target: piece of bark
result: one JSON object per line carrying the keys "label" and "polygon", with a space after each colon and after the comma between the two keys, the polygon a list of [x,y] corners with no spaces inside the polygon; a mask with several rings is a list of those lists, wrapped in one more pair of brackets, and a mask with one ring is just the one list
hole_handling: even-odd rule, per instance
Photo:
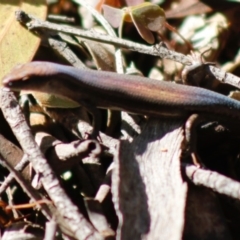
{"label": "piece of bark", "polygon": [[186,201],[187,187],[181,176],[180,169],[181,144],[183,140],[183,121],[178,121],[171,119],[164,119],[166,120],[149,121],[143,130],[142,134],[135,138],[132,143],[125,141],[120,143],[118,156],[115,156],[115,167],[113,171],[112,186],[113,199],[119,220],[119,224],[117,234],[117,239],[166,239],[170,240],[181,239],[184,225],[184,213]]}

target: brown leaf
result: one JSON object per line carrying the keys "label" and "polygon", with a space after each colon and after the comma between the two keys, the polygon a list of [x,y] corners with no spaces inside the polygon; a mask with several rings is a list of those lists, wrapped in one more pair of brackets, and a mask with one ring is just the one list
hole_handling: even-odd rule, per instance
{"label": "brown leaf", "polygon": [[45,0],[36,0],[32,1],[22,0],[1,0],[0,5],[0,82],[2,77],[8,73],[16,64],[24,63],[30,61],[33,57],[39,45],[40,41],[38,37],[34,35],[26,29],[15,20],[15,11],[20,9],[25,11],[42,19],[46,19],[47,9]]}

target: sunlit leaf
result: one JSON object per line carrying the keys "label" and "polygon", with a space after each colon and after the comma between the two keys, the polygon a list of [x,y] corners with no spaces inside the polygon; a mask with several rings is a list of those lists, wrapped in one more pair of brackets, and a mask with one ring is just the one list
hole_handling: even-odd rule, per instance
{"label": "sunlit leaf", "polygon": [[125,8],[125,14],[124,21],[128,21],[128,22],[132,21],[141,37],[150,44],[154,44],[154,37],[151,31],[158,31],[161,29],[165,22],[165,15],[164,10],[157,5],[149,3],[143,3],[136,6],[129,7]]}
{"label": "sunlit leaf", "polygon": [[135,6],[140,4],[144,2],[144,0],[126,0],[127,6]]}
{"label": "sunlit leaf", "polygon": [[[63,96],[59,96],[52,94],[44,93],[35,91],[31,91],[30,93],[32,94],[40,106],[44,107],[53,108],[76,108],[80,106],[78,103],[68,98]],[[25,91],[23,92],[24,94],[28,93],[28,92]]]}
{"label": "sunlit leaf", "polygon": [[154,42],[154,36],[150,30],[144,26],[141,22],[136,20],[137,19],[132,16],[132,13],[130,13],[130,15],[137,30],[139,34],[144,40],[150,44],[153,44]]}
{"label": "sunlit leaf", "polygon": [[2,77],[8,73],[16,64],[24,63],[30,61],[33,57],[39,45],[40,41],[38,37],[34,35],[18,23],[15,19],[15,11],[20,9],[38,17],[42,19],[46,19],[47,9],[45,0],[23,1],[25,0],[0,0],[0,82]]}
{"label": "sunlit leaf", "polygon": [[123,10],[109,6],[104,4],[102,7],[103,8],[104,16],[107,20],[114,28],[118,28],[120,26],[123,16],[124,13]]}
{"label": "sunlit leaf", "polygon": [[[138,32],[143,39],[152,45],[154,42],[154,37],[151,31],[155,31],[156,32],[160,30],[165,23],[165,15],[164,10],[157,5],[147,2],[132,6],[121,9],[114,8],[107,5],[103,5],[104,13],[105,17],[114,28],[119,28],[119,35],[121,38],[122,32],[123,22],[133,22]],[[140,2],[142,1],[137,1]]]}
{"label": "sunlit leaf", "polygon": [[163,25],[165,21],[165,15],[164,10],[157,5],[149,3],[143,3],[137,6],[129,7],[131,8],[132,16],[133,17],[135,21],[152,31],[158,31]]}

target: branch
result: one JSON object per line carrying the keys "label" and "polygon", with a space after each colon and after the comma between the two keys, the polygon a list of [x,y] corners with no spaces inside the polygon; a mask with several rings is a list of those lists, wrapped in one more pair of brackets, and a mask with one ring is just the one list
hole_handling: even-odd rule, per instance
{"label": "branch", "polygon": [[[60,216],[56,220],[61,228],[61,230],[67,234],[70,234],[79,239],[103,239],[100,235],[84,217],[78,210],[78,209],[71,201],[65,192],[60,185],[60,183],[54,172],[53,172],[33,138],[30,128],[27,124],[24,116],[13,93],[1,91],[0,94],[0,99],[2,111],[6,119],[11,127],[13,132],[18,140],[23,150],[28,157],[33,166],[34,170],[38,173],[41,178],[42,183],[44,187],[54,204],[58,210]],[[66,227],[68,230],[66,233]]]}

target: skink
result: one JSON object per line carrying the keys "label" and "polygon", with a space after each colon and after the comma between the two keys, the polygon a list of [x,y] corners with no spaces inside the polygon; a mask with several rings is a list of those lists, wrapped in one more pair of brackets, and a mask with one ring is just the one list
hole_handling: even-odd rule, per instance
{"label": "skink", "polygon": [[206,113],[213,116],[226,117],[240,119],[240,103],[223,95],[205,89],[149,79],[144,77],[118,74],[109,72],[82,69],[46,62],[32,62],[14,68],[10,73],[3,78],[3,87],[17,91],[24,90],[37,91],[64,96],[77,102],[89,109],[95,107],[122,110],[129,112],[151,116],[187,116],[193,113]]}

